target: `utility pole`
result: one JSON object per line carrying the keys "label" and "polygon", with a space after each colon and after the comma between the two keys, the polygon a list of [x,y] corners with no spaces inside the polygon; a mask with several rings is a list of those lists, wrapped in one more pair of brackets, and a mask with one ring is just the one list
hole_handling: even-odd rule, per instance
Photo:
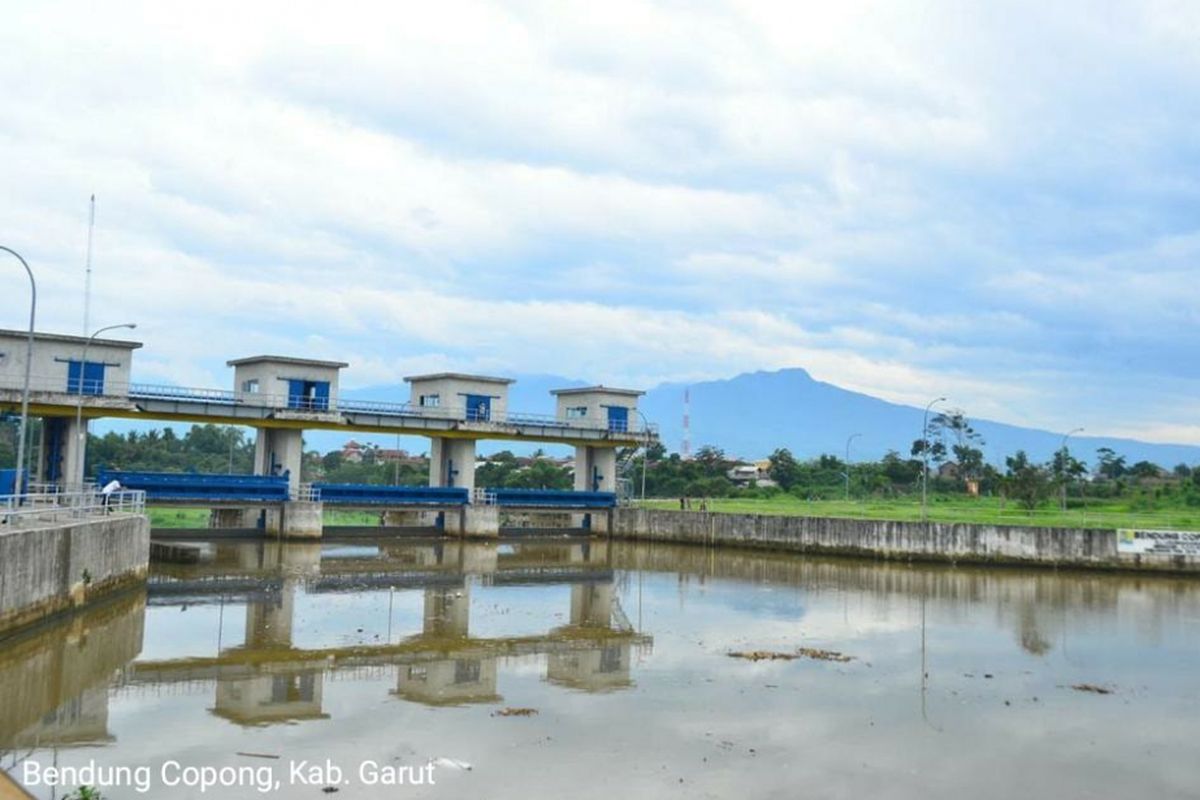
{"label": "utility pole", "polygon": [[648,449],[651,438],[650,424],[644,413],[640,409],[636,409],[637,413],[641,417],[643,425],[643,459],[641,481],[641,490],[640,494],[643,505],[646,498],[646,479],[648,459]]}

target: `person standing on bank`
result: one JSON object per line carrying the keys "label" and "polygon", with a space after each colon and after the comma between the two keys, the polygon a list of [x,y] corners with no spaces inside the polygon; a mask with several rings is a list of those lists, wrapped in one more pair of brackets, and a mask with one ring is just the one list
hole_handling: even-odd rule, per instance
{"label": "person standing on bank", "polygon": [[108,510],[114,493],[121,490],[122,486],[118,480],[114,478],[105,485],[101,490],[102,500],[102,504],[106,511]]}

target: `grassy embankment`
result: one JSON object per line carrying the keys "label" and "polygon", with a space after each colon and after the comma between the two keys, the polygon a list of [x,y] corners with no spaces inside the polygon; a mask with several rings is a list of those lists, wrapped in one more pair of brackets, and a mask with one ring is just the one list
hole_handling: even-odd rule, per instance
{"label": "grassy embankment", "polygon": [[[930,498],[929,517],[933,521],[1061,527],[1084,527],[1113,529],[1129,527],[1192,530],[1200,530],[1200,508],[1181,506],[1149,510],[1133,508],[1128,500],[1091,500],[1086,507],[1074,506],[1063,512],[1048,503],[1030,513],[1011,501],[1003,504],[996,498],[968,498],[960,496],[935,496]],[[920,500],[907,498],[891,500],[845,501],[820,500],[809,501],[782,494],[771,499],[709,499],[708,508],[711,512],[920,521]],[[210,512],[201,509],[150,508],[148,512],[154,528],[206,528]],[[326,510],[326,525],[373,526],[378,524],[378,513]],[[646,507],[678,510],[678,499],[646,500]],[[699,500],[692,499],[692,511],[699,510]]]}
{"label": "grassy embankment", "polygon": [[[1060,527],[1085,527],[1111,529],[1135,527],[1144,528],[1200,530],[1200,508],[1183,506],[1155,508],[1151,510],[1134,508],[1128,500],[1094,500],[1081,508],[1073,497],[1071,507],[1063,513],[1056,505],[1046,504],[1030,512],[1011,501],[1002,504],[998,498],[974,498],[941,495],[929,498],[929,517],[932,521]],[[810,501],[783,494],[770,498],[708,499],[708,508],[710,512],[918,521],[922,518],[919,498],[857,501],[825,500]],[[646,507],[679,510],[679,499],[661,500],[646,500]],[[692,498],[691,507],[694,512],[699,509],[699,501]]]}

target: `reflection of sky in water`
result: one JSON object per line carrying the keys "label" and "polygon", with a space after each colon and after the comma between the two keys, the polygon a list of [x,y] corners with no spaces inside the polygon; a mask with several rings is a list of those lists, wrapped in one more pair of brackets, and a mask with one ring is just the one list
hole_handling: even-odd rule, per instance
{"label": "reflection of sky in water", "polygon": [[[363,758],[413,763],[441,755],[471,762],[472,772],[440,771],[438,787],[403,791],[408,796],[843,797],[1192,796],[1200,778],[1193,752],[1200,728],[1195,678],[1200,662],[1200,583],[1155,578],[932,568],[791,559],[617,546],[611,556],[620,606],[630,621],[654,637],[653,648],[632,648],[628,685],[594,692],[548,678],[547,655],[499,659],[493,702],[435,707],[398,692],[400,665],[324,672],[318,704],[326,719],[241,726],[215,714],[215,681],[132,684],[112,691],[106,728],[116,740],[103,750],[59,748],[58,762],[152,763],[169,757],[196,764],[245,763],[238,750],[333,760],[352,768]],[[386,641],[391,605],[391,642],[420,634],[425,621],[425,590],[306,593],[299,582],[291,608],[293,648],[321,648]],[[573,594],[570,584],[502,585],[472,575],[461,599],[469,602],[469,635],[482,639],[543,636],[570,622]],[[244,602],[147,607],[138,662],[216,655],[218,622],[226,649],[243,643],[247,616]],[[726,657],[728,650],[791,649],[800,646],[834,649],[855,657],[845,664],[806,660],[749,662]],[[335,553],[341,565],[377,557],[376,548],[354,546]],[[491,718],[499,704],[537,708],[533,718]],[[1068,688],[1080,681],[1113,686],[1111,696],[1086,695]],[[399,790],[355,786],[345,797],[396,797]],[[68,638],[51,632],[44,646],[70,652]],[[284,666],[278,673],[322,670],[323,663]],[[207,796],[258,797],[251,789]],[[631,566],[643,557],[655,567],[639,572]],[[267,686],[280,699],[288,689],[279,682]]]}

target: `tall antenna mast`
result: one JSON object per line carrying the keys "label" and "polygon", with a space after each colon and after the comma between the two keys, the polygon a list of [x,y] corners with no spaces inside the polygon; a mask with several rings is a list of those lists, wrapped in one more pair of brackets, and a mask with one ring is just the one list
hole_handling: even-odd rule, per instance
{"label": "tall antenna mast", "polygon": [[691,455],[690,409],[690,387],[685,387],[683,402],[683,432],[681,448],[681,454],[683,459],[689,459]]}
{"label": "tall antenna mast", "polygon": [[90,199],[90,209],[85,268],[85,289],[83,309],[83,336],[88,336],[90,332],[90,299],[92,268],[92,255],[95,214],[95,196],[93,192]]}

